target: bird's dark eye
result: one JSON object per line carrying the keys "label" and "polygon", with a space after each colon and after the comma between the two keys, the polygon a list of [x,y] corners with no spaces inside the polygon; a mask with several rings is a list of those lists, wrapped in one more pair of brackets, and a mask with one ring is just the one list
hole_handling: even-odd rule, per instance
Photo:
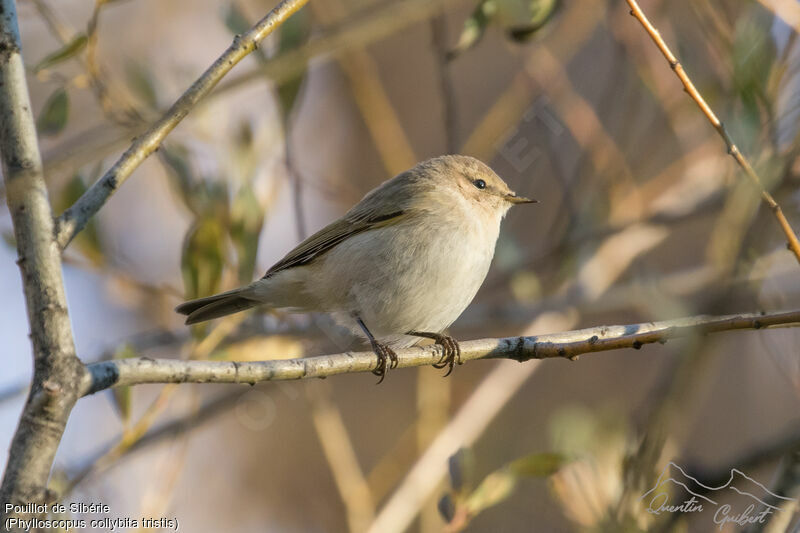
{"label": "bird's dark eye", "polygon": [[486,188],[486,182],[482,179],[475,179],[473,183],[477,188],[482,190]]}

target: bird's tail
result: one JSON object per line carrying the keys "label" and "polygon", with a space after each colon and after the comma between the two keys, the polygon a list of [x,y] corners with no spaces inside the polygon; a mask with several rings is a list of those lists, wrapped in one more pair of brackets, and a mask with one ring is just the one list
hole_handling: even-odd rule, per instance
{"label": "bird's tail", "polygon": [[188,325],[217,318],[242,311],[261,304],[258,300],[252,299],[252,289],[248,285],[234,290],[203,298],[188,301],[176,307],[175,311],[187,316],[185,323]]}

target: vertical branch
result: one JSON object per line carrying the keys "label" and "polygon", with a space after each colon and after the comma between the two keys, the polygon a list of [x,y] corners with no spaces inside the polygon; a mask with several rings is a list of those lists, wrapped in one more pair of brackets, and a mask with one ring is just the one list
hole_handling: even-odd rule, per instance
{"label": "vertical branch", "polygon": [[[75,352],[61,272],[60,252],[54,238],[52,215],[46,189],[20,49],[20,40],[14,0],[0,0],[0,149],[9,210],[12,218],[18,252],[18,263],[22,276],[34,355],[34,374],[31,389],[12,443],[0,491],[0,502],[22,503],[47,501],[48,496],[46,487],[52,463],[69,414],[79,395],[78,386],[85,371]],[[0,509],[0,523],[4,523],[6,517],[3,505]]]}
{"label": "vertical branch", "polygon": [[454,88],[451,75],[448,57],[448,38],[446,12],[442,12],[431,21],[432,40],[437,62],[440,94],[442,109],[442,116],[445,135],[445,153],[452,154],[457,153],[457,119]]}

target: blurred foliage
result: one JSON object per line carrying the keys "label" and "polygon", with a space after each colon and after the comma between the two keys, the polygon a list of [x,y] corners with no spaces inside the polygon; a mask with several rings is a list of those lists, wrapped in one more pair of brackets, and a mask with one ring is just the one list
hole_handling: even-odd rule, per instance
{"label": "blurred foliage", "polygon": [[[209,295],[219,290],[227,260],[229,242],[233,245],[237,259],[237,278],[240,284],[252,281],[256,262],[260,234],[264,223],[265,211],[254,191],[252,181],[252,166],[244,165],[250,170],[243,170],[242,179],[231,200],[228,185],[225,181],[209,176],[203,176],[197,179],[191,164],[189,151],[181,145],[174,144],[159,150],[159,156],[169,171],[170,181],[181,200],[195,218],[185,237],[181,263],[186,298],[194,298]],[[250,159],[246,155],[252,151],[252,134],[248,132],[250,128],[242,127],[235,143],[244,160]]]}
{"label": "blurred foliage", "polygon": [[189,160],[189,151],[181,145],[172,145],[159,150],[159,156],[169,170],[170,180],[182,201],[195,218],[185,237],[181,261],[181,268],[184,284],[185,295],[187,299],[202,297],[218,292],[220,287],[225,263],[227,244],[226,237],[229,221],[229,197],[227,188],[224,182],[210,178],[195,179]]}
{"label": "blurred foliage", "polygon": [[219,291],[225,260],[225,234],[219,219],[212,217],[203,217],[196,220],[190,228],[185,237],[181,263],[186,299],[192,299],[210,295]]}
{"label": "blurred foliage", "polygon": [[731,132],[740,148],[747,153],[754,150],[764,129],[763,124],[774,120],[771,101],[775,97],[767,94],[767,85],[773,71],[776,67],[777,51],[775,44],[770,34],[772,19],[762,10],[757,10],[750,16],[738,19],[734,33],[731,54],[733,65],[733,88],[741,105],[740,111],[737,115]]}
{"label": "blurred foliage", "polygon": [[510,282],[510,289],[516,301],[527,304],[533,304],[541,299],[543,292],[541,282],[538,275],[534,272],[530,270],[520,270],[517,272],[513,273]]}
{"label": "blurred foliage", "polygon": [[230,236],[236,250],[238,261],[238,279],[241,284],[249,283],[253,277],[257,254],[260,234],[264,220],[264,211],[249,184],[245,184],[240,189],[234,199],[231,211]]}
{"label": "blurred foliage", "polygon": [[[75,238],[71,246],[80,251],[87,260],[94,266],[103,266],[106,261],[106,251],[103,245],[98,228],[97,218],[93,217],[88,222],[86,226]],[[79,174],[74,175],[57,194],[53,201],[53,208],[55,212],[62,212],[75,203],[84,193],[88,188],[86,183],[95,181],[101,170],[101,165],[96,165],[88,179]]]}
{"label": "blurred foliage", "polygon": [[54,136],[61,132],[66,126],[69,114],[69,100],[67,92],[65,88],[59,88],[47,99],[40,113],[36,123],[39,135],[44,136]]}
{"label": "blurred foliage", "polygon": [[557,11],[559,4],[559,0],[482,0],[465,23],[460,36],[458,42],[447,56],[451,59],[474,47],[482,38],[490,25],[494,24],[502,28],[511,40],[523,42],[532,37],[548,23]]}
{"label": "blurred foliage", "polygon": [[251,25],[247,17],[237,2],[231,2],[223,14],[223,19],[225,24],[229,31],[235,35],[239,35],[245,33],[251,26]]}
{"label": "blurred foliage", "polygon": [[158,98],[151,72],[143,65],[139,61],[129,60],[125,64],[125,74],[128,87],[135,96],[150,109],[154,110],[158,109]]}
{"label": "blurred foliage", "polygon": [[475,516],[487,509],[500,503],[511,495],[520,479],[537,478],[547,477],[555,473],[568,462],[565,455],[554,453],[535,453],[518,459],[487,475],[478,485],[474,487],[475,471],[475,460],[471,451],[462,448],[450,458],[449,465],[450,481],[452,490],[440,499],[438,508],[448,525],[448,531],[462,531]]}
{"label": "blurred foliage", "polygon": [[159,151],[159,156],[169,170],[170,181],[186,208],[198,218],[218,216],[222,219],[227,218],[229,198],[227,184],[223,181],[211,176],[202,176],[195,180],[195,173],[192,167],[190,153],[186,147],[176,143],[172,143],[167,147],[162,147]]}
{"label": "blurred foliage", "polygon": [[[630,427],[617,408],[591,408],[580,405],[568,405],[553,412],[549,422],[549,435],[553,448],[572,460],[551,477],[550,489],[568,519],[586,533],[625,532],[639,532],[647,530],[655,518],[638,501],[640,494],[633,495],[633,506],[630,499],[625,499],[624,469],[636,452]],[[661,518],[669,520],[666,512]]]}
{"label": "blurred foliage", "polygon": [[56,65],[77,55],[84,50],[88,42],[88,38],[85,34],[81,33],[74,38],[59,49],[49,54],[33,67],[33,71],[36,73]]}

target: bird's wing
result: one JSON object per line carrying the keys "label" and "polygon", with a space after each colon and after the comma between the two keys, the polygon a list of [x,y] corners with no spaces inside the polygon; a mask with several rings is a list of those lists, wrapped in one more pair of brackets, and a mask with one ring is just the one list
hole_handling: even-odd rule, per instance
{"label": "bird's wing", "polygon": [[291,251],[281,260],[270,268],[264,277],[268,277],[280,271],[297,266],[307,264],[350,237],[368,230],[396,223],[405,218],[406,214],[402,209],[385,213],[376,212],[359,214],[351,212],[346,217],[332,223],[308,238]]}
{"label": "bird's wing", "polygon": [[328,225],[301,243],[267,271],[265,278],[277,272],[293,267],[307,264],[350,237],[365,231],[398,223],[412,216],[418,210],[413,207],[414,191],[419,192],[421,186],[416,182],[416,172],[413,168],[387,181],[369,193],[340,219]]}

